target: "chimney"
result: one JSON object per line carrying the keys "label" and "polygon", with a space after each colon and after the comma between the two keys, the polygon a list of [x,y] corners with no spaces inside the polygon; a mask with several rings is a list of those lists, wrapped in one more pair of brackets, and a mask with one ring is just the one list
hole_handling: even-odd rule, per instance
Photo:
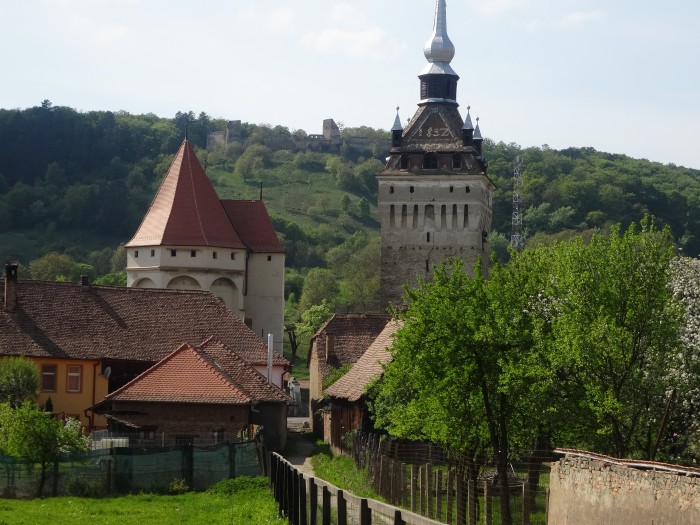
{"label": "chimney", "polygon": [[90,283],[89,282],[89,277],[86,275],[81,275],[80,278],[80,287],[84,289],[89,288]]}
{"label": "chimney", "polygon": [[18,263],[14,262],[10,262],[5,265],[4,288],[4,306],[6,311],[13,312],[17,309],[17,289],[18,267]]}
{"label": "chimney", "polygon": [[328,361],[330,356],[333,355],[334,351],[334,335],[330,333],[326,333],[325,355],[325,359],[327,363]]}

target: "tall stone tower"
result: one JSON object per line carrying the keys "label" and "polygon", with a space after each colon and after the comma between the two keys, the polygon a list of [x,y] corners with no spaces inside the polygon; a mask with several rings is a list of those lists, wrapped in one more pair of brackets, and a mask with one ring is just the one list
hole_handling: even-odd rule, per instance
{"label": "tall stone tower", "polygon": [[418,277],[429,280],[436,265],[453,258],[462,259],[465,270],[471,271],[479,255],[486,264],[489,252],[488,237],[491,228],[493,183],[486,174],[486,164],[481,153],[482,139],[478,122],[474,129],[468,107],[466,118],[462,120],[456,99],[458,76],[450,65],[455,49],[446,32],[446,0],[437,0],[433,33],[425,44],[424,53],[428,63],[420,75],[420,100],[417,111],[404,130],[397,114],[392,131],[392,145],[386,166],[378,175],[378,206],[381,230],[381,300],[383,308],[392,303],[398,305],[403,302],[403,285],[415,286]]}

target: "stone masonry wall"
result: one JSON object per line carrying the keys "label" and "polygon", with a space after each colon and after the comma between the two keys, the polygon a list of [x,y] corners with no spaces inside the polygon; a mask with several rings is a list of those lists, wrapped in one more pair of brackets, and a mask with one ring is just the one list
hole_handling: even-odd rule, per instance
{"label": "stone masonry wall", "polygon": [[550,476],[550,494],[548,516],[548,523],[558,525],[687,525],[700,523],[700,477],[657,470],[642,470],[594,459],[568,456],[554,464]]}

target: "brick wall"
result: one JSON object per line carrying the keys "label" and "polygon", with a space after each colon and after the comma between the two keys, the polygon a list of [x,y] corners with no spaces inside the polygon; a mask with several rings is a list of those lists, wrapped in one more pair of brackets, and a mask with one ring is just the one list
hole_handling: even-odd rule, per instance
{"label": "brick wall", "polygon": [[550,481],[550,495],[548,515],[548,523],[559,525],[630,525],[646,524],[663,525],[687,525],[700,523],[700,477],[656,470],[642,470],[622,465],[611,464],[601,460],[567,456],[552,466]]}

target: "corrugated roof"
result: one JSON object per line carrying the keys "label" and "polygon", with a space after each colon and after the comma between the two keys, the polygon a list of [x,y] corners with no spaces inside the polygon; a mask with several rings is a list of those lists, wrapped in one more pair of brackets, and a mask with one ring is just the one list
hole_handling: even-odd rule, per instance
{"label": "corrugated roof", "polygon": [[[34,357],[97,359],[105,358],[133,360],[153,363],[161,360],[182,344],[191,341],[202,341],[213,335],[238,354],[249,364],[267,365],[267,348],[263,341],[217,298],[210,292],[185,290],[129,288],[34,281],[19,281],[17,285],[18,308],[12,313],[0,307],[0,355],[22,355]],[[275,352],[274,365],[290,366],[285,359]],[[0,279],[0,298],[4,293],[4,280]]]}
{"label": "corrugated roof", "polygon": [[127,247],[163,245],[168,246],[209,246],[244,249],[244,245],[231,224],[208,177],[201,166],[189,141],[185,139],[157,192],[152,203],[134,237],[127,243]]}
{"label": "corrugated roof", "polygon": [[352,402],[359,400],[364,394],[367,387],[371,381],[383,373],[383,365],[391,360],[390,347],[393,341],[393,335],[397,330],[399,326],[398,322],[391,320],[349,371],[324,391],[328,396],[346,399]]}
{"label": "corrugated roof", "polygon": [[222,200],[221,203],[230,221],[239,237],[251,252],[274,253],[284,253],[284,249],[280,243],[263,201],[259,200]]}

